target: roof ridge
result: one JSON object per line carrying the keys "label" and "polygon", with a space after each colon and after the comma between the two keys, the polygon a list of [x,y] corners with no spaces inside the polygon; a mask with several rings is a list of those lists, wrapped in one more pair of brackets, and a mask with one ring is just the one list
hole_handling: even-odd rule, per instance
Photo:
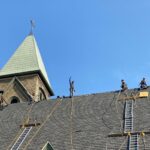
{"label": "roof ridge", "polygon": [[[35,39],[33,34],[28,35],[34,38],[32,38],[32,39],[35,51],[36,56],[37,56],[37,53],[35,43]],[[39,63],[37,57],[36,58],[36,60],[39,67]]]}

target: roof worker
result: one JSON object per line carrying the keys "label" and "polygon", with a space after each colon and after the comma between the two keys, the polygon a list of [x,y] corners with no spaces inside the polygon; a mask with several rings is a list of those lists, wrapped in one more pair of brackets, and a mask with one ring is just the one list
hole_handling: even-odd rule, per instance
{"label": "roof worker", "polygon": [[147,88],[147,84],[145,79],[144,76],[140,83],[140,89],[146,89]]}
{"label": "roof worker", "polygon": [[71,81],[71,76],[69,79],[70,89],[69,87],[70,94],[70,98],[73,97],[75,91],[74,86],[74,81]]}
{"label": "roof worker", "polygon": [[127,85],[123,79],[121,81],[121,90],[122,92],[128,89]]}

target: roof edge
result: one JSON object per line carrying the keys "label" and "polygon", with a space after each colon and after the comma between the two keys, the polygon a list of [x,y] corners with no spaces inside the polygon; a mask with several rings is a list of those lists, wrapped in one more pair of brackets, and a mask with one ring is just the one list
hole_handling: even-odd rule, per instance
{"label": "roof edge", "polygon": [[11,74],[3,75],[0,76],[0,79],[12,77],[17,76],[27,75],[36,74],[40,75],[41,78],[45,85],[47,89],[50,94],[50,96],[54,96],[54,93],[52,89],[49,84],[40,70],[35,70],[33,71],[23,72]]}

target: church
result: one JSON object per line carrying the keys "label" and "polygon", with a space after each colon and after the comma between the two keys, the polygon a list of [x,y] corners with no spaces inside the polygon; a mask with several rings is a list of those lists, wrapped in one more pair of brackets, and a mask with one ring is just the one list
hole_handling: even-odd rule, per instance
{"label": "church", "polygon": [[115,91],[68,97],[59,97],[53,100],[50,96],[54,96],[54,92],[50,83],[35,37],[32,33],[30,33],[15,51],[12,56],[0,71],[0,146],[0,150],[150,150],[150,100],[149,93],[150,89],[149,87],[143,90],[137,88],[124,91]]}

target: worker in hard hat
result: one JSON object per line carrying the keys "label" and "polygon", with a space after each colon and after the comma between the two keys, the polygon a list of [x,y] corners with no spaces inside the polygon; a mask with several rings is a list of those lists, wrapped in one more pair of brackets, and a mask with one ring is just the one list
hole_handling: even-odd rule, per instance
{"label": "worker in hard hat", "polygon": [[124,91],[128,89],[127,85],[123,79],[121,81],[121,88],[122,90],[120,91]]}
{"label": "worker in hard hat", "polygon": [[147,88],[147,84],[145,78],[143,78],[140,83],[140,89],[146,89]]}

